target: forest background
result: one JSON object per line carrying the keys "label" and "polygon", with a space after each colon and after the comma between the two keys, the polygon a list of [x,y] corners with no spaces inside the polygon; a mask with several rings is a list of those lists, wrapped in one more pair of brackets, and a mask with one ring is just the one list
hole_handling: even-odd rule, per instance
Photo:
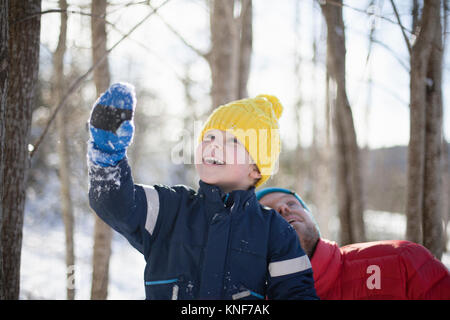
{"label": "forest background", "polygon": [[99,94],[114,82],[126,81],[137,87],[136,137],[128,152],[136,183],[199,186],[192,162],[198,128],[214,108],[225,102],[262,93],[277,95],[285,107],[280,122],[282,148],[278,170],[265,186],[279,186],[296,190],[309,205],[318,222],[322,236],[343,245],[356,242],[390,239],[407,239],[424,245],[449,267],[450,201],[448,140],[450,136],[450,55],[448,51],[449,1],[330,0],[326,1],[300,0],[265,1],[261,0],[171,0],[135,1],[74,0],[12,1],[2,0],[2,46],[0,83],[2,87],[0,177],[1,182],[0,225],[2,244],[0,252],[0,279],[4,285],[0,297],[27,299],[144,299],[143,272],[145,262],[142,256],[95,217],[88,204],[88,184],[86,154],[87,122],[92,106]]}

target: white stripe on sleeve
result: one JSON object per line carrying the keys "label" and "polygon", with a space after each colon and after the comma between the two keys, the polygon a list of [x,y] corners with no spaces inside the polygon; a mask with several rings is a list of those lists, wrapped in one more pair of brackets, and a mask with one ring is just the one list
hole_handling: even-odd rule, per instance
{"label": "white stripe on sleeve", "polygon": [[156,224],[159,211],[159,198],[158,193],[154,187],[150,186],[142,185],[143,189],[144,189],[147,201],[147,215],[146,219],[145,228],[150,234],[152,234],[154,230]]}
{"label": "white stripe on sleeve", "polygon": [[271,277],[276,277],[290,274],[303,271],[311,268],[311,264],[309,259],[306,254],[302,256],[297,258],[280,261],[270,263],[268,267],[269,271]]}

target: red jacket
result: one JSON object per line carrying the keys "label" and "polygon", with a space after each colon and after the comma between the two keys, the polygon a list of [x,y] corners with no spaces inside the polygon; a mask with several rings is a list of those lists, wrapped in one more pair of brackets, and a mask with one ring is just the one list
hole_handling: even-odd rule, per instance
{"label": "red jacket", "polygon": [[435,259],[429,251],[422,246],[408,241],[395,240],[370,242],[348,245],[341,248],[334,242],[320,238],[311,261],[314,274],[315,286],[317,294],[321,299],[344,299],[349,300],[360,299],[443,299],[450,300],[450,274],[448,270],[439,260]]}

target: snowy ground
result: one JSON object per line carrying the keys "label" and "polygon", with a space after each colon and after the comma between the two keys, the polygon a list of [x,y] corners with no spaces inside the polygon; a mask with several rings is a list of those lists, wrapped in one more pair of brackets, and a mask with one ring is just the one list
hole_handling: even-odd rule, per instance
{"label": "snowy ground", "polygon": [[[66,285],[65,243],[63,226],[59,224],[51,226],[41,223],[32,223],[26,219],[24,224],[21,272],[21,299],[66,299]],[[145,299],[143,275],[145,264],[143,256],[128,244],[124,238],[116,233],[114,233],[112,245],[112,254],[110,262],[109,286],[108,299]],[[74,274],[76,295],[76,299],[89,299],[92,271],[93,231],[94,218],[86,216],[84,223],[78,223],[75,229],[75,244],[76,266],[73,273],[69,270],[70,275]]]}
{"label": "snowy ground", "polygon": [[[60,222],[49,223],[48,220],[31,220],[26,214],[24,225],[21,272],[21,299],[66,299],[65,287],[66,269],[64,258],[64,229]],[[115,233],[113,240],[112,256],[110,264],[110,278],[108,299],[135,299],[139,300],[145,298],[143,279],[143,274],[145,263],[142,255],[130,246],[126,240],[119,235]],[[89,299],[90,295],[91,271],[91,262],[93,242],[93,217],[85,214],[79,219],[75,229],[75,246],[76,260],[75,277],[76,299]],[[368,211],[364,214],[369,240],[394,239],[400,239],[405,227],[405,220],[403,215],[384,212]],[[450,252],[446,252],[442,260],[450,270]]]}

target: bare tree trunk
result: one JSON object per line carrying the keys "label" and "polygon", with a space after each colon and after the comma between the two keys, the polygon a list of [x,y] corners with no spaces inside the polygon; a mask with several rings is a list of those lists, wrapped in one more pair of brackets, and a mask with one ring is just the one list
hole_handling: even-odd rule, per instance
{"label": "bare tree trunk", "polygon": [[[109,264],[111,253],[111,248],[112,230],[96,215],[95,220],[93,263],[93,269],[91,293],[91,299],[98,300],[106,299],[108,292]],[[92,31],[93,65],[105,55],[107,48],[107,43],[106,24],[104,19],[96,17],[106,17],[107,0],[96,0],[92,2],[92,10],[91,27]],[[106,91],[110,83],[110,76],[108,63],[108,59],[105,59],[98,68],[94,69],[94,80],[97,92],[97,96]]]}
{"label": "bare tree trunk", "polygon": [[[450,167],[448,159],[449,155],[448,144],[444,134],[442,134],[443,138],[443,193],[443,207],[444,231],[444,252],[450,249],[447,247],[448,239],[447,227],[450,219]],[[444,14],[443,31],[444,35],[443,40],[443,49],[445,50],[447,44],[448,38],[448,18],[450,14],[450,0],[444,0]]]}
{"label": "bare tree trunk", "polygon": [[[312,193],[312,198],[316,208],[316,212],[313,213],[320,228],[321,236],[325,238],[330,238],[331,234],[331,230],[329,228],[329,222],[332,216],[333,202],[333,198],[332,194],[333,190],[333,182],[331,178],[333,175],[332,159],[333,157],[330,145],[328,129],[329,125],[328,118],[325,124],[326,128],[325,133],[323,130],[319,130],[317,125],[319,118],[318,113],[315,109],[314,114],[313,140],[311,148],[312,157],[314,164],[312,170],[312,180],[314,183],[314,187]],[[327,115],[330,107],[327,99],[327,104],[322,108]],[[315,58],[313,62],[316,70],[317,70],[317,62]],[[329,80],[327,76],[327,83]]]}
{"label": "bare tree trunk", "polygon": [[331,81],[330,72],[327,68],[325,78],[325,104],[326,132],[326,142],[327,146],[331,144],[331,140],[332,122],[331,120],[332,116],[331,114],[332,106],[334,102],[331,98],[331,92],[330,83]]}
{"label": "bare tree trunk", "polygon": [[[330,153],[330,147],[328,131],[329,125],[328,117],[329,109],[329,102],[327,98],[325,99],[326,103],[320,109],[317,97],[320,95],[317,90],[320,86],[316,75],[319,73],[318,60],[319,55],[318,48],[322,43],[318,42],[315,29],[315,24],[316,2],[312,2],[311,13],[313,17],[312,21],[313,51],[313,57],[312,61],[313,67],[312,81],[314,90],[312,104],[317,106],[313,112],[313,139],[311,147],[312,159],[314,165],[312,165],[312,180],[314,184],[312,191],[312,201],[317,209],[313,213],[320,228],[321,237],[330,238],[329,222],[332,216],[332,180],[333,172],[331,166],[332,151]],[[324,114],[326,117],[325,125],[327,130],[320,130],[319,123]],[[329,82],[329,77],[326,75],[327,83]],[[326,93],[328,98],[328,84]],[[323,113],[319,112],[322,108]]]}
{"label": "bare tree trunk", "polygon": [[234,23],[234,4],[235,0],[224,1],[220,0],[213,0],[210,10],[211,38],[212,45],[208,61],[210,65],[212,76],[212,86],[211,91],[213,108],[234,100],[237,98],[237,66],[238,60],[236,59],[237,47],[237,29]]}
{"label": "bare tree trunk", "polygon": [[239,61],[237,97],[239,99],[245,98],[248,96],[247,89],[247,85],[250,71],[250,67],[252,48],[253,39],[252,16],[252,0],[241,0],[241,5],[242,7],[238,25],[240,29],[239,56]]}
{"label": "bare tree trunk", "polygon": [[362,180],[359,147],[358,147],[351,110],[346,93],[345,62],[345,31],[342,14],[342,0],[321,4],[322,12],[327,23],[327,67],[336,87],[336,95],[334,113],[334,126],[336,135],[337,155],[337,169],[338,209],[341,226],[340,238],[341,244],[345,244],[365,241],[365,236],[363,216],[363,203]]}
{"label": "bare tree trunk", "polygon": [[445,138],[443,133],[442,136],[443,136],[442,143],[442,195],[441,199],[442,203],[443,227],[444,247],[443,252],[447,251],[449,249],[447,246],[448,240],[447,228],[450,216],[450,171],[448,158],[449,156],[448,143]]}
{"label": "bare tree trunk", "polygon": [[[211,48],[206,54],[188,42],[164,20],[163,21],[175,35],[181,39],[189,48],[197,53],[201,57],[206,59],[210,67],[212,82],[211,90],[212,108],[214,108],[234,100],[247,97],[247,84],[249,76],[253,37],[252,16],[252,0],[210,0],[210,16]],[[235,18],[235,11],[239,11],[239,13]]]}
{"label": "bare tree trunk", "polygon": [[[363,163],[367,165],[367,159],[369,147],[370,125],[370,114],[372,102],[372,95],[373,79],[372,64],[370,60],[372,53],[373,44],[375,39],[376,25],[376,20],[372,20],[370,27],[369,40],[368,53],[366,59],[366,64],[365,68],[368,68],[367,75],[367,97],[365,107],[364,125],[365,129],[365,137]],[[375,0],[371,0],[370,5],[369,3],[368,9],[375,5]],[[366,166],[364,166],[363,172],[366,172]]]}
{"label": "bare tree trunk", "polygon": [[411,52],[410,113],[410,140],[408,152],[408,185],[407,208],[407,239],[415,242],[424,244],[436,257],[440,258],[443,250],[442,210],[440,198],[441,194],[441,184],[442,102],[442,56],[443,52],[442,41],[442,33],[440,21],[441,2],[437,0],[424,1],[419,31]]}
{"label": "bare tree trunk", "polygon": [[[73,285],[74,277],[74,267],[75,263],[74,246],[74,228],[72,202],[70,192],[70,160],[66,134],[67,119],[67,109],[63,108],[56,116],[57,131],[59,138],[58,148],[59,162],[59,173],[61,188],[61,209],[65,228],[66,258],[66,267],[67,279],[66,283],[67,289],[67,300],[74,300],[75,296],[75,289]],[[62,10],[61,15],[60,32],[58,44],[55,52],[53,56],[53,60],[54,76],[52,85],[54,86],[52,93],[55,106],[61,101],[64,94],[65,87],[64,70],[64,57],[66,49],[67,19],[67,4],[66,0],[59,0],[60,9]]]}
{"label": "bare tree trunk", "polygon": [[[301,142],[302,135],[301,130],[301,114],[304,103],[304,98],[301,90],[303,78],[302,66],[303,64],[301,52],[296,49],[294,53],[294,71],[296,78],[296,97],[294,106],[295,116],[295,131],[297,132],[296,137],[297,142],[293,161],[289,161],[289,167],[285,168],[294,175],[296,182],[293,188],[304,197],[308,196],[305,189],[305,181],[311,178],[313,167],[307,165],[308,161],[306,158],[306,154]],[[294,26],[295,40],[296,43],[301,43],[302,31],[300,27],[300,6],[298,1],[296,0],[294,10],[295,22]]]}
{"label": "bare tree trunk", "polygon": [[9,69],[7,100],[5,120],[5,141],[9,141],[4,148],[4,169],[1,183],[4,188],[2,197],[3,213],[3,221],[1,235],[1,243],[2,247],[4,279],[2,285],[5,299],[18,299],[20,284],[20,267],[23,219],[25,200],[25,192],[27,171],[29,167],[28,141],[31,124],[31,118],[34,99],[34,91],[37,80],[39,65],[40,17],[41,0],[29,0],[27,1],[9,1],[9,41],[8,45]]}
{"label": "bare tree trunk", "polygon": [[[424,158],[425,124],[425,100],[423,95],[413,96],[414,90],[422,87],[421,82],[425,82],[425,70],[419,70],[419,67],[426,67],[426,63],[415,61],[420,58],[419,53],[429,55],[421,49],[427,49],[431,44],[424,44],[424,41],[429,41],[431,35],[429,27],[428,30],[420,30],[420,42],[418,37],[412,50],[411,61],[411,76],[410,90],[411,94],[410,117],[410,139],[408,151],[408,169],[407,204],[406,212],[407,218],[406,238],[411,241],[421,244],[423,244],[422,224],[423,188]],[[419,32],[418,27],[418,3],[414,0],[412,13],[413,17],[413,26],[414,32]],[[427,31],[427,35],[424,39],[424,31]],[[417,63],[416,67],[412,66]]]}
{"label": "bare tree trunk", "polygon": [[[252,0],[231,0],[227,1],[217,0],[213,0],[210,10],[211,38],[212,45],[210,51],[206,56],[210,66],[212,77],[212,87],[211,89],[212,101],[213,108],[237,99],[247,97],[247,84],[249,75],[252,46]],[[240,4],[240,13],[238,17],[234,18],[234,12],[236,4]]]}
{"label": "bare tree trunk", "polygon": [[[8,58],[8,34],[9,30],[8,17],[8,0],[0,0],[0,43],[2,44],[0,48],[0,182],[3,182],[4,158],[4,151],[6,142],[5,137],[6,107],[7,98],[8,78],[9,63]],[[4,285],[3,258],[1,240],[0,243],[0,300],[4,299],[3,289]],[[3,183],[0,183],[0,241],[2,238],[3,204],[2,196],[4,187]]]}
{"label": "bare tree trunk", "polygon": [[[442,91],[442,63],[443,51],[441,17],[441,1],[435,1],[434,5],[430,11],[432,11],[432,19],[435,20],[435,28],[427,74],[426,91],[427,98],[426,115],[426,124],[424,184],[423,234],[424,246],[428,248],[437,258],[441,259],[444,248],[444,236],[441,198],[442,196],[442,130],[443,114]],[[424,6],[431,6],[431,2],[427,2]]]}

